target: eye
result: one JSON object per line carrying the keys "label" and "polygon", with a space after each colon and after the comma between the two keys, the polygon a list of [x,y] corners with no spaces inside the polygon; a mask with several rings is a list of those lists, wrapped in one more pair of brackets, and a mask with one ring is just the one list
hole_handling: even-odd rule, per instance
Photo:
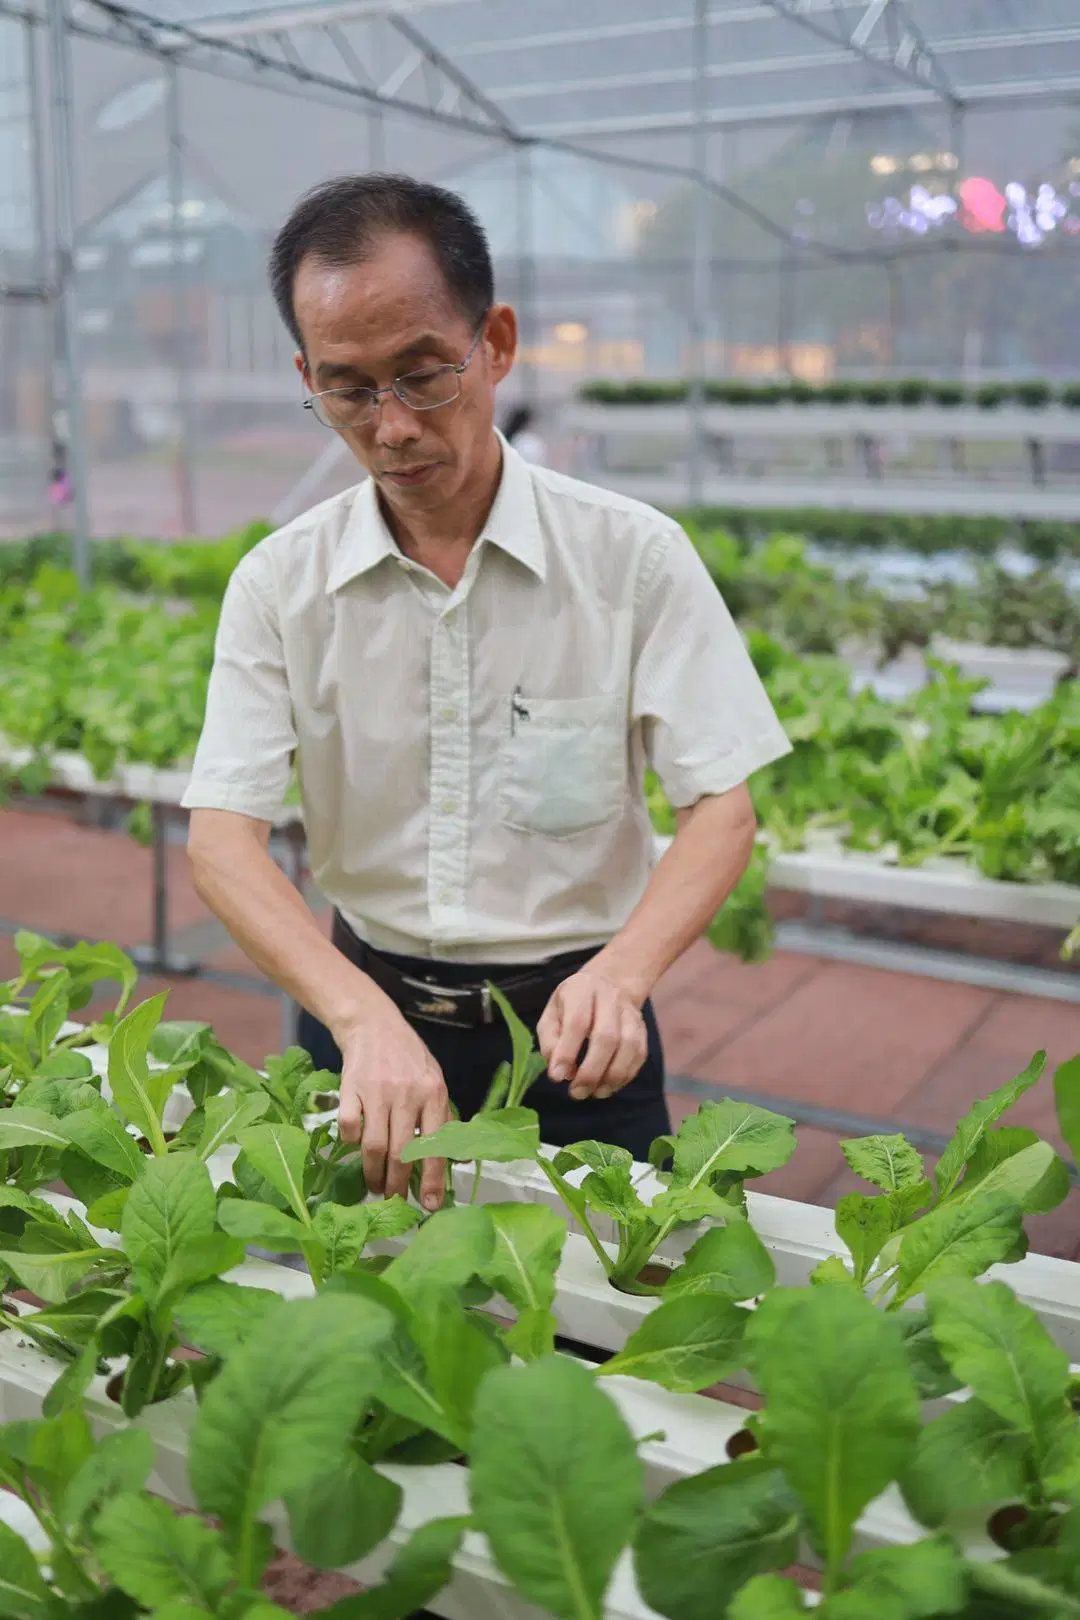
{"label": "eye", "polygon": [[421,385],[438,377],[447,369],[444,364],[409,372],[400,380],[413,384]]}

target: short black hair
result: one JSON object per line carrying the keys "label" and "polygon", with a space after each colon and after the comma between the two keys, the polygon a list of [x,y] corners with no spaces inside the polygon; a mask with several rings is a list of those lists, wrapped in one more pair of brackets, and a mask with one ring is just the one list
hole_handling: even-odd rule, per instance
{"label": "short black hair", "polygon": [[303,195],[275,237],[269,260],[270,287],[281,317],[301,350],[303,345],[294,306],[294,282],[302,261],[310,255],[332,268],[360,263],[370,255],[377,240],[386,234],[407,233],[424,240],[435,258],[452,298],[470,325],[478,325],[494,301],[494,278],[487,236],[477,217],[461,197],[445,188],[401,174],[372,173],[342,177],[324,182]]}

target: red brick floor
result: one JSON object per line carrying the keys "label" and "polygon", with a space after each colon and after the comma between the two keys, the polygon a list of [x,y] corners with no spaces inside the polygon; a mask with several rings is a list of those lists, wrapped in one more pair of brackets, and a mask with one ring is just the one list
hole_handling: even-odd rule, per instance
{"label": "red brick floor", "polygon": [[[1049,1051],[1048,1069],[1080,1049],[1080,1007],[781,952],[765,965],[749,967],[717,954],[704,941],[693,947],[662,981],[655,998],[666,1049],[673,1117],[678,1120],[700,1105],[702,1086],[791,1100],[791,1108],[829,1109],[879,1120],[883,1129],[912,1128],[942,1136],[971,1104],[1020,1070],[1039,1047]],[[0,922],[134,944],[150,938],[150,856],[123,834],[78,825],[66,817],[27,810],[0,811]],[[209,1020],[222,1040],[252,1062],[280,1047],[281,1010],[278,998],[202,980],[176,979],[170,984],[147,977],[144,993],[170,988],[168,1016]],[[840,1153],[841,1134],[816,1122],[798,1126],[799,1150],[788,1165],[757,1183],[777,1195],[830,1204],[857,1185]],[[238,951],[216,932],[190,884],[182,849],[170,850],[170,906],[179,950],[201,935],[203,955],[217,968],[253,974]],[[1079,1189],[1056,1211],[1030,1223],[1033,1246],[1043,1252],[1080,1257],[1080,1196]],[[1013,1117],[1058,1141],[1048,1077],[1020,1102]],[[15,957],[9,939],[0,934],[0,978],[12,971]]]}

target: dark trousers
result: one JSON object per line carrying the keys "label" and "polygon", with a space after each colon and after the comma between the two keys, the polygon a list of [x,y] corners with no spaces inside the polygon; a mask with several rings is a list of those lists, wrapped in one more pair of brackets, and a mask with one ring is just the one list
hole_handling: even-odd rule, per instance
{"label": "dark trousers", "polygon": [[[652,1140],[671,1129],[664,1092],[664,1063],[659,1031],[650,1001],[643,1008],[648,1036],[648,1057],[633,1081],[609,1099],[573,1101],[567,1083],[555,1084],[544,1073],[529,1090],[524,1103],[539,1113],[541,1140],[559,1146],[591,1138],[627,1149],[639,1161],[646,1161]],[[440,1066],[451,1097],[464,1120],[470,1118],[482,1105],[498,1065],[511,1057],[511,1039],[504,1023],[498,1015],[494,1024],[467,1029],[422,1019],[409,1020]],[[494,984],[526,970],[505,965],[446,963],[379,952],[380,957],[404,973],[420,978],[436,972],[439,982],[452,987],[489,980]],[[296,1042],[309,1053],[316,1067],[341,1074],[342,1057],[328,1029],[306,1011],[300,1013]]]}

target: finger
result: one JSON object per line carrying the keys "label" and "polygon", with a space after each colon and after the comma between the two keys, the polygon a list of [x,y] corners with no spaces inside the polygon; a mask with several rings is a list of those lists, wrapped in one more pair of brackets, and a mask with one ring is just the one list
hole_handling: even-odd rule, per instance
{"label": "finger", "polygon": [[[433,1211],[443,1206],[445,1192],[445,1159],[425,1159],[423,1165],[420,1192],[420,1202],[426,1210]],[[420,1122],[422,1134],[426,1135],[436,1130],[450,1118],[450,1110],[445,1096],[437,1101],[430,1102],[425,1105]]]}
{"label": "finger", "polygon": [[537,1047],[546,1063],[550,1064],[562,1027],[560,993],[557,989],[548,1002],[538,1022],[536,1033]]}
{"label": "finger", "polygon": [[389,1137],[389,1123],[388,1110],[385,1103],[365,1109],[362,1148],[365,1179],[370,1191],[379,1195],[384,1190],[386,1178],[386,1165]]}
{"label": "finger", "polygon": [[411,1165],[402,1163],[400,1156],[407,1145],[414,1140],[420,1116],[416,1104],[400,1103],[391,1111],[385,1194],[388,1198],[397,1195],[404,1197],[408,1194],[411,1174]]}
{"label": "finger", "polygon": [[603,1099],[611,1096],[634,1080],[645,1062],[648,1054],[648,1041],[643,1019],[635,1009],[626,1007],[623,1011],[619,1045],[609,1064],[606,1072],[593,1093],[596,1098]]}
{"label": "finger", "polygon": [[570,1091],[571,1097],[580,1098],[590,1095],[603,1080],[610,1064],[620,1046],[621,1034],[621,1011],[614,1001],[606,1001],[597,1006],[591,1030],[588,1035],[588,1049],[572,1080]]}
{"label": "finger", "polygon": [[338,1117],[339,1134],[342,1141],[355,1144],[361,1141],[363,1122],[363,1107],[359,1095],[348,1081],[343,1079],[340,1098]]}
{"label": "finger", "polygon": [[578,1056],[585,1041],[590,1037],[594,1016],[594,993],[591,987],[581,986],[575,994],[564,992],[562,1003],[562,1026],[550,1059],[549,1077],[557,1082],[570,1078],[575,1070]]}

